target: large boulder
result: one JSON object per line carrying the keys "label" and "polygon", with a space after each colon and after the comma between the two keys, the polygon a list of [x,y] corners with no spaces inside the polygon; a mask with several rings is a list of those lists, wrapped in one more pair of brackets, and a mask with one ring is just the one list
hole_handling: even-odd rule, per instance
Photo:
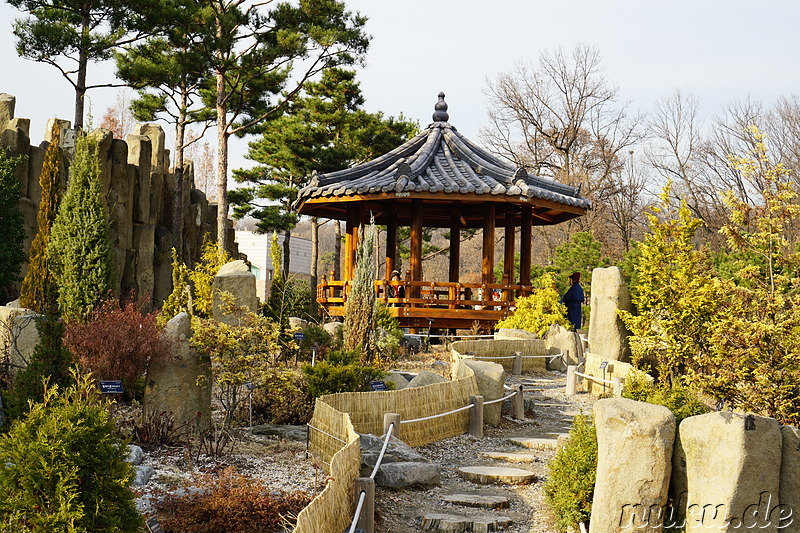
{"label": "large boulder", "polygon": [[337,338],[336,337],[343,328],[343,322],[329,322],[322,325],[323,329],[333,338]]}
{"label": "large boulder", "polygon": [[40,339],[37,322],[45,317],[28,309],[17,306],[7,305],[9,306],[0,306],[0,349],[8,355],[12,377],[15,373],[15,370],[27,366]]}
{"label": "large boulder", "polygon": [[597,471],[589,533],[608,533],[640,531],[663,531],[663,525],[650,510],[661,510],[666,503],[671,472],[672,449],[675,435],[675,418],[668,408],[647,403],[620,398],[598,400],[593,408],[597,432],[598,454]]}
{"label": "large boulder", "polygon": [[[403,488],[413,486],[428,486],[438,484],[440,479],[440,466],[429,461],[412,448],[395,437],[391,437],[375,479],[377,485],[392,488]],[[367,434],[361,434],[360,438],[361,452],[361,476],[366,477],[370,475],[380,454],[385,438]]]}
{"label": "large boulder", "polygon": [[571,331],[560,325],[552,324],[545,337],[545,340],[547,348],[554,348],[563,354],[563,357],[553,360],[552,363],[548,362],[547,367],[552,370],[566,371],[567,365],[577,365],[583,354],[582,342],[577,332]]}
{"label": "large boulder", "polygon": [[[504,392],[505,372],[502,365],[486,361],[479,361],[472,359],[459,359],[455,360],[452,369],[452,379],[459,379],[474,374],[477,383],[479,394],[483,397],[485,402],[501,398]],[[501,416],[501,403],[497,403],[484,407],[484,422],[494,426],[499,425]]]}
{"label": "large boulder", "polygon": [[621,269],[617,266],[605,268],[597,268],[593,270],[591,288],[591,310],[589,330],[589,351],[597,354],[604,360],[611,360],[630,361],[630,351],[627,339],[629,333],[618,315],[617,310],[632,311],[632,306],[628,288],[623,278]]}
{"label": "large boulder", "polygon": [[785,526],[780,530],[784,533],[800,533],[800,484],[800,429],[792,426],[782,426],[781,430],[782,436],[782,451],[780,475],[780,503],[786,510],[790,510],[792,515],[790,520],[786,520],[780,525]]}
{"label": "large boulder", "polygon": [[419,372],[416,376],[407,383],[406,388],[420,387],[443,382],[450,381],[440,375],[429,371],[424,370]]}
{"label": "large boulder", "polygon": [[685,521],[686,531],[708,531],[723,532],[755,529],[766,532],[776,532],[782,509],[779,503],[779,479],[781,467],[781,431],[778,422],[771,418],[727,412],[715,412],[684,419],[680,425],[673,460],[679,468],[673,470],[675,496],[679,503],[676,514],[678,523]]}
{"label": "large boulder", "polygon": [[199,430],[203,431],[210,428],[211,410],[211,387],[212,381],[211,364],[209,358],[198,353],[192,348],[190,340],[192,336],[190,318],[187,313],[180,313],[167,323],[164,335],[173,348],[171,357],[163,357],[152,360],[148,367],[144,397],[144,416],[159,416],[163,413],[172,413],[176,426],[183,426],[185,431]]}
{"label": "large boulder", "polygon": [[533,340],[539,338],[536,334],[530,331],[520,329],[500,328],[494,334],[494,340]]}
{"label": "large boulder", "polygon": [[402,373],[392,371],[386,376],[382,379],[387,385],[391,382],[394,386],[394,390],[399,390],[404,388],[408,385],[409,381]]}
{"label": "large boulder", "polygon": [[234,303],[254,312],[258,309],[258,301],[255,276],[244,261],[236,260],[223,265],[215,276],[212,286],[213,298],[213,316],[215,320],[234,324],[238,323],[238,318],[225,313],[222,308],[224,299],[221,293],[229,293],[233,298]]}

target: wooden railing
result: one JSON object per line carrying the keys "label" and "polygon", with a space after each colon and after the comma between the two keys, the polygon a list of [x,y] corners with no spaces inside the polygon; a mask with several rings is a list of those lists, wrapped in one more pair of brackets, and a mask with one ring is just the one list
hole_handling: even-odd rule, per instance
{"label": "wooden railing", "polygon": [[[499,320],[508,315],[513,308],[518,297],[530,295],[533,290],[532,286],[497,283],[490,284],[474,283],[397,280],[392,281],[376,280],[374,284],[376,296],[389,307],[393,315],[399,318],[407,317],[424,318],[431,320],[460,318],[464,320]],[[333,280],[324,276],[317,288],[317,300],[331,316],[343,316],[345,305],[353,282]]]}

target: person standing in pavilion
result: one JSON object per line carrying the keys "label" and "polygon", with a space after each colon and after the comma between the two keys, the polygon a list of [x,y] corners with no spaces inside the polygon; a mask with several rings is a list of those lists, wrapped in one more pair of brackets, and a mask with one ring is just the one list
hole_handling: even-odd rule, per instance
{"label": "person standing in pavilion", "polygon": [[561,303],[567,307],[566,317],[573,326],[576,331],[582,326],[582,313],[581,306],[585,300],[584,292],[580,284],[580,272],[574,272],[569,276],[570,282],[570,287],[561,299]]}

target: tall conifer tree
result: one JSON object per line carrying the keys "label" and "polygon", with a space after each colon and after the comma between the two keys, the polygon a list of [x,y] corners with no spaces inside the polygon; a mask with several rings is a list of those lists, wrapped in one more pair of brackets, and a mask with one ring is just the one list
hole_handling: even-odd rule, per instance
{"label": "tall conifer tree", "polygon": [[25,259],[23,244],[25,236],[22,213],[19,208],[19,202],[21,195],[21,184],[15,173],[16,167],[23,160],[23,156],[13,157],[7,154],[4,150],[0,149],[0,299],[4,302],[11,298],[15,290],[22,264]]}
{"label": "tall conifer tree", "polygon": [[98,149],[96,140],[91,137],[80,137],[77,143],[75,157],[71,167],[68,185],[53,226],[48,251],[48,259],[56,276],[59,293],[58,299],[59,309],[66,320],[84,320],[94,306],[107,297],[114,286],[113,265],[107,209],[102,195],[99,177]]}
{"label": "tall conifer tree", "polygon": [[41,191],[41,198],[37,215],[38,230],[30,249],[28,270],[21,287],[20,296],[20,305],[46,315],[57,311],[57,291],[55,279],[47,257],[47,247],[50,240],[51,229],[56,217],[59,203],[63,192],[62,185],[64,170],[59,148],[60,124],[54,120],[50,136],[52,140],[45,153],[43,165],[39,180]]}

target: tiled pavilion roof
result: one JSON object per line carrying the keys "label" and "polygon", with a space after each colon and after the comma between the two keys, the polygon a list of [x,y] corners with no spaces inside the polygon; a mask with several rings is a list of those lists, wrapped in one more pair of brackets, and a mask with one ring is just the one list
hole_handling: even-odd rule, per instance
{"label": "tiled pavilion roof", "polygon": [[397,148],[371,161],[344,170],[314,176],[310,184],[299,192],[298,204],[314,199],[357,197],[385,193],[410,193],[440,193],[456,197],[461,194],[487,195],[487,200],[504,195],[534,202],[538,199],[582,209],[591,209],[591,202],[580,195],[579,189],[542,177],[528,175],[524,167],[515,167],[484,150],[459,133],[448,121],[447,106],[444,100],[444,93],[440,93],[432,123],[416,136]]}

